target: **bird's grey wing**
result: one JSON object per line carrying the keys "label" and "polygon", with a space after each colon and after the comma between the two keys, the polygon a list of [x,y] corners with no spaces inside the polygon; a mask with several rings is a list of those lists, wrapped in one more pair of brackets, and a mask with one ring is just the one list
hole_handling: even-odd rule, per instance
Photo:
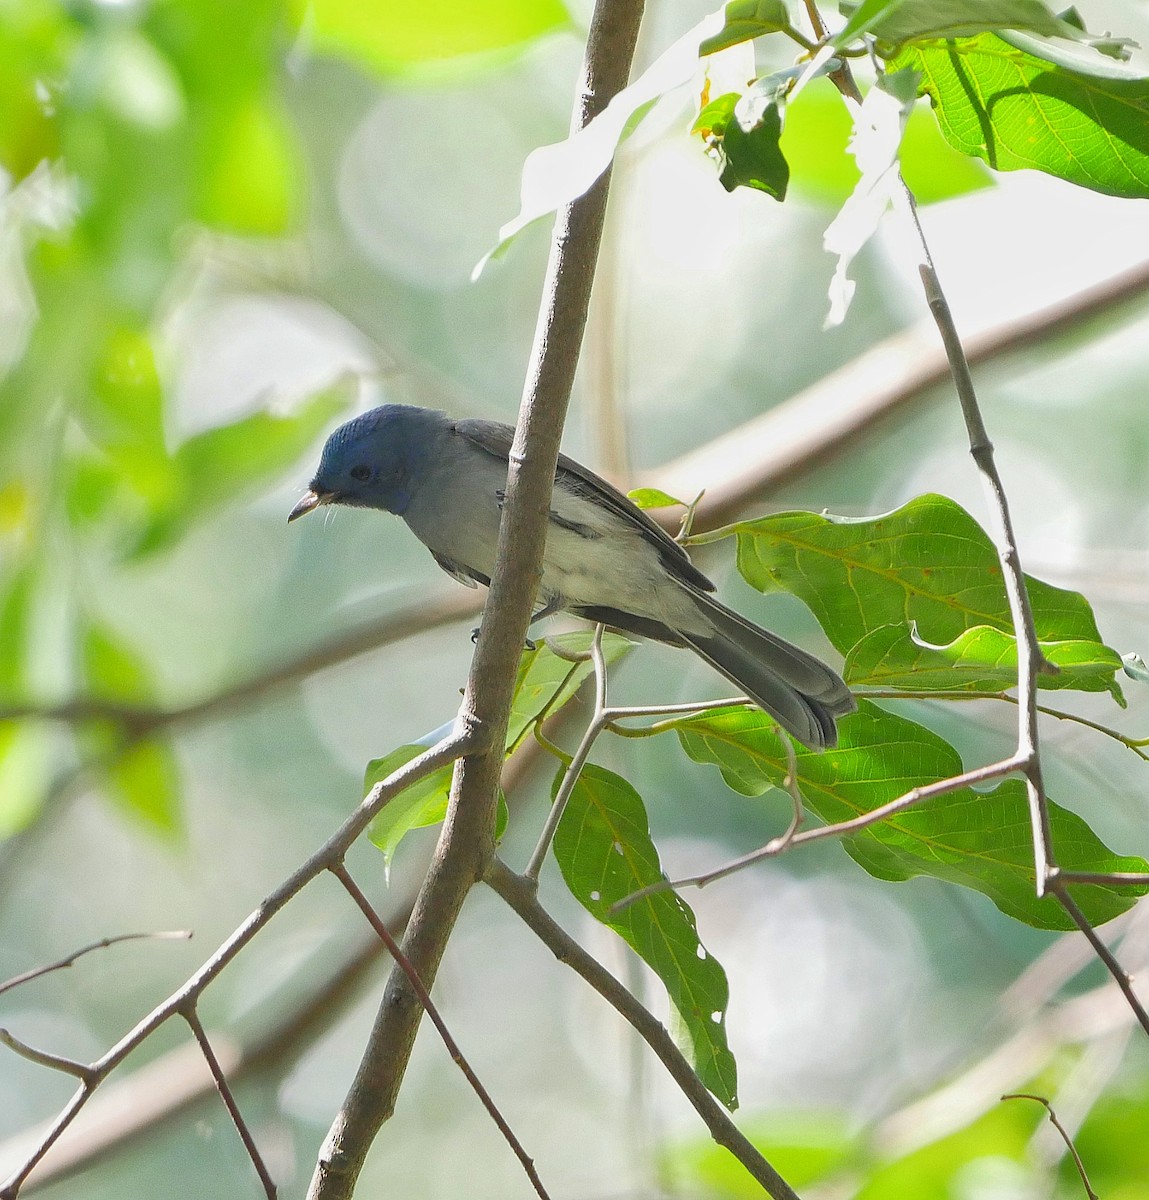
{"label": "bird's grey wing", "polygon": [[485,586],[490,587],[490,581],[487,576],[431,549],[432,556],[441,569],[461,583],[470,588],[476,588],[480,582]]}
{"label": "bird's grey wing", "polygon": [[[556,473],[556,486],[598,504],[632,526],[658,553],[663,564],[672,575],[694,588],[709,592],[715,590],[715,585],[694,566],[683,547],[672,538],[648,515],[611,484],[575,460],[560,453]],[[479,419],[465,419],[454,422],[454,429],[471,443],[504,462],[508,460],[514,434],[512,427],[502,423]],[[566,519],[559,517],[558,523],[563,524]]]}

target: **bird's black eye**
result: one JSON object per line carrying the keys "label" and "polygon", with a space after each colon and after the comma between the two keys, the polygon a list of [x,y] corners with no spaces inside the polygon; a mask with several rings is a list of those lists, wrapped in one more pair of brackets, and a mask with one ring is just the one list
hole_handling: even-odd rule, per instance
{"label": "bird's black eye", "polygon": [[358,465],[350,469],[349,473],[352,478],[358,481],[366,481],[370,478],[372,473],[370,467],[366,465]]}

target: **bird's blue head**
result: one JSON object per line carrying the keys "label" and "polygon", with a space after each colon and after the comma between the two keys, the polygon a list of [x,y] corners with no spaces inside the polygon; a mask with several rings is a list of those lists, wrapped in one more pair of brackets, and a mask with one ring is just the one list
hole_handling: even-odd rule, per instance
{"label": "bird's blue head", "polygon": [[375,508],[402,515],[411,502],[411,491],[434,448],[434,435],[441,431],[447,419],[443,413],[404,405],[385,405],[369,411],[337,428],[329,437],[322,452],[320,464],[307,492],[289,513],[289,522],[320,506],[331,503]]}

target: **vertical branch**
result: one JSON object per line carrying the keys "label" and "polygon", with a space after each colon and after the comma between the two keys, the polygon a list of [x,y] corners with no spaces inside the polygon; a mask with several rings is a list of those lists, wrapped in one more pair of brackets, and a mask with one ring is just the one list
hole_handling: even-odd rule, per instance
{"label": "vertical branch", "polygon": [[[457,763],[448,811],[436,852],[411,919],[403,950],[418,975],[430,989],[464,899],[493,856],[496,797],[513,683],[539,579],[558,450],[586,319],[607,200],[609,173],[561,212],[555,226],[536,335],[512,448],[495,570],[460,715],[460,726],[476,733],[479,746]],[[314,1200],[351,1196],[374,1136],[394,1108],[423,1010],[404,972],[393,968],[360,1068],[322,1148],[308,1194]],[[590,31],[572,126],[580,128],[627,83],[642,12],[642,0],[597,0]]]}

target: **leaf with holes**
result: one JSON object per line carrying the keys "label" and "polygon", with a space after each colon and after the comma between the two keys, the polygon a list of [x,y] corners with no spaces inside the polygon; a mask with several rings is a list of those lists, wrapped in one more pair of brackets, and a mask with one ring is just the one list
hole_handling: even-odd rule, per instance
{"label": "leaf with holes", "polygon": [[[841,840],[845,849],[870,875],[894,882],[925,874],[983,892],[1005,914],[1038,928],[1075,929],[1054,897],[1037,900],[1031,827],[1024,783],[1009,779],[986,792],[966,788],[919,803]],[[956,750],[932,731],[862,700],[858,711],[839,721],[839,747],[820,753],[798,751],[798,782],[807,808],[828,824],[837,824],[867,814],[917,788],[960,774],[964,767]],[[674,722],[682,747],[693,761],[716,765],[731,789],[751,797],[781,786],[789,765],[774,720],[749,707],[731,707]],[[1078,815],[1049,802],[1054,857],[1063,869],[1097,872],[1145,872],[1149,867],[1142,858],[1115,856]],[[1074,898],[1095,926],[1129,909],[1146,887],[1089,885],[1074,889]]]}
{"label": "leaf with holes", "polygon": [[[655,846],[651,840],[643,800],[624,778],[590,763],[584,767],[556,831],[554,853],[570,890],[595,918],[618,933],[655,972],[666,987],[677,1020],[675,1034],[705,1085],[730,1109],[736,1108],[736,1066],[726,1041],[725,1027],[728,987],[723,969],[706,951],[698,937],[694,915],[684,900],[671,890],[658,891],[614,913],[611,906],[641,889],[665,880]],[[564,773],[560,772],[555,782],[556,792]]]}

